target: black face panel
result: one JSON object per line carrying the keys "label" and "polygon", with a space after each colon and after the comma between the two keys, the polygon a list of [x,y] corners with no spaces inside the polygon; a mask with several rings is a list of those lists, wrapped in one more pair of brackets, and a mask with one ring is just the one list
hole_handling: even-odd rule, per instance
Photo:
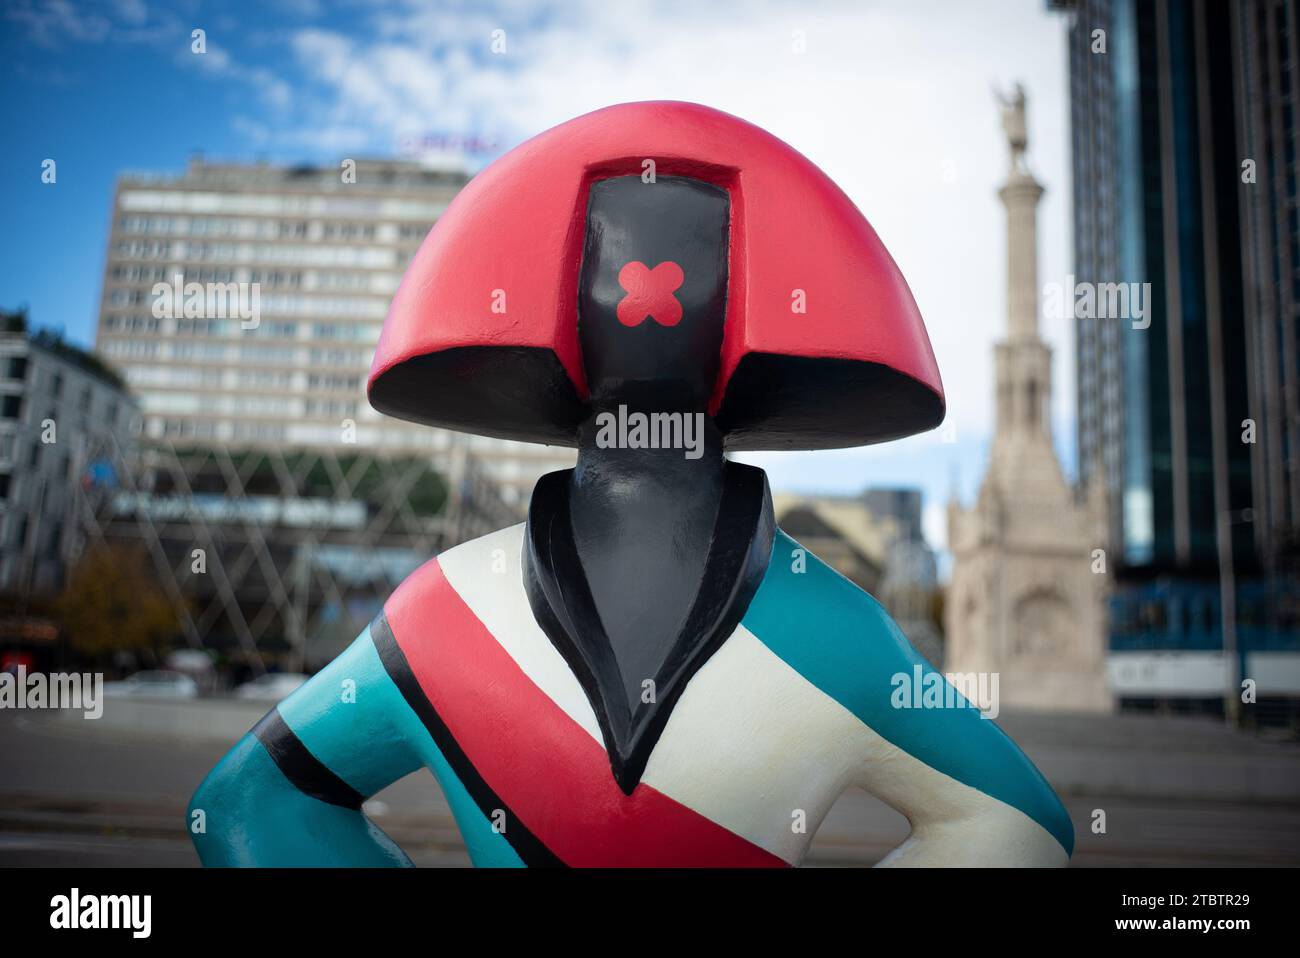
{"label": "black face panel", "polygon": [[[669,580],[629,577],[626,589],[651,588],[670,605],[686,595],[692,599],[679,629],[631,634],[624,627],[628,619],[615,601],[604,606],[616,614],[604,620],[591,590],[590,568],[574,538],[569,487],[572,471],[553,472],[539,479],[531,498],[522,563],[525,589],[534,617],[578,678],[600,724],[615,781],[626,795],[635,791],[656,744],[688,682],[737,628],[766,573],[776,530],[765,473],[754,467],[727,462],[723,471],[721,500],[712,528],[700,529],[703,544],[681,537],[682,549],[703,549],[708,556],[704,572],[684,591]],[[621,567],[640,548],[640,541],[616,541],[600,563]],[[633,488],[619,504],[619,512],[655,505]],[[653,678],[657,696],[649,702],[641,698],[641,678]],[[692,495],[685,487],[671,493],[680,500]],[[669,513],[661,509],[666,529],[673,526]]]}
{"label": "black face panel", "polygon": [[[719,367],[727,294],[730,202],[726,190],[689,178],[660,176],[655,183],[645,183],[638,175],[596,181],[591,185],[578,302],[578,326],[585,370],[593,403],[609,404],[649,395],[663,408],[702,407],[710,396]],[[652,391],[643,387],[649,381],[656,384]]]}

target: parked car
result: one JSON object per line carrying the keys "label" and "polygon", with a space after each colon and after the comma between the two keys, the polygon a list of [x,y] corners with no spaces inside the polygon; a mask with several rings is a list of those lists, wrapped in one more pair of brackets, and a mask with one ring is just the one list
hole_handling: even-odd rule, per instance
{"label": "parked car", "polygon": [[194,680],[179,672],[168,670],[146,670],[134,674],[121,681],[106,682],[104,686],[104,695],[114,697],[174,698],[185,699],[196,698],[199,693],[198,687]]}
{"label": "parked car", "polygon": [[268,673],[241,685],[235,691],[235,697],[239,699],[272,702],[277,702],[287,696],[308,680],[309,676],[298,673]]}

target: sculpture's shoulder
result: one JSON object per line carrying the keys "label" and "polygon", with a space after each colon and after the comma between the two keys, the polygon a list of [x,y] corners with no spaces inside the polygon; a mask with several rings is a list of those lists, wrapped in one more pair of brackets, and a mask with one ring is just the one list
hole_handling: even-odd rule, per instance
{"label": "sculpture's shoulder", "polygon": [[525,600],[519,564],[525,526],[520,523],[458,545],[427,561],[404,579],[384,605],[384,615],[390,626],[409,635],[434,636],[440,632],[439,623],[446,624],[457,620],[463,612],[483,606],[515,605]]}
{"label": "sculpture's shoulder", "polygon": [[820,687],[832,686],[837,693],[856,702],[875,695],[891,675],[926,663],[876,598],[831,567],[780,529],[776,530],[768,571],[743,620],[744,625],[775,652]]}

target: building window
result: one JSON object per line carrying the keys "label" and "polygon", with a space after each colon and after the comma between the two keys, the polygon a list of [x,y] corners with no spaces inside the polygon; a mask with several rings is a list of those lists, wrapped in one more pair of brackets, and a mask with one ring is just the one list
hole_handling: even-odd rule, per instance
{"label": "building window", "polygon": [[6,377],[10,379],[19,380],[25,379],[27,370],[28,360],[26,356],[13,356],[9,358],[7,365]]}
{"label": "building window", "polygon": [[11,481],[11,475],[6,473],[0,475],[0,500],[8,499]]}
{"label": "building window", "polygon": [[5,395],[0,402],[0,418],[14,420],[18,419],[21,411],[21,407],[22,397],[18,395]]}
{"label": "building window", "polygon": [[58,556],[63,535],[63,524],[62,520],[53,520],[48,528],[46,549],[44,550],[46,555],[51,556]]}

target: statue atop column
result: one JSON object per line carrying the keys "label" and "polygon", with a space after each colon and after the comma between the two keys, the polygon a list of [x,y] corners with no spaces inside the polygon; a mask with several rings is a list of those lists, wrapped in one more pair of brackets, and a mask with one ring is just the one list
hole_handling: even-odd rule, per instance
{"label": "statue atop column", "polygon": [[1018,81],[1009,95],[995,90],[995,95],[1001,105],[1002,119],[1002,126],[1010,147],[1011,169],[1018,171],[1028,172],[1024,156],[1027,150],[1027,131],[1025,115],[1026,99],[1023,87]]}

